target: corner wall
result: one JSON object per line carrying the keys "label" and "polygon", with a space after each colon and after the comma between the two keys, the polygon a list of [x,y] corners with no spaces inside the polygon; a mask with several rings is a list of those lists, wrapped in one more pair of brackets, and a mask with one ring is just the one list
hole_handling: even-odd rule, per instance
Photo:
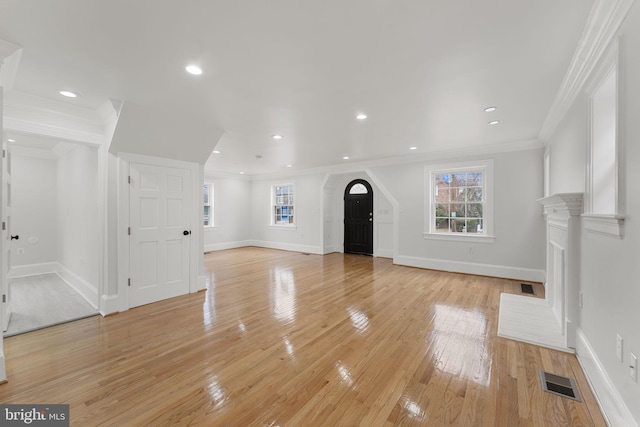
{"label": "corner wall", "polygon": [[[621,139],[624,151],[621,161],[624,163],[626,190],[622,196],[627,200],[623,239],[581,230],[580,272],[583,306],[580,311],[581,329],[579,335],[578,356],[611,425],[640,425],[640,384],[629,377],[630,352],[640,357],[640,281],[640,264],[638,260],[640,252],[640,224],[637,220],[640,214],[640,144],[640,55],[640,6],[636,1],[621,28],[620,60],[619,69],[621,75],[619,92],[622,97],[622,108],[619,114]],[[587,100],[585,94],[580,95],[552,136],[550,142],[550,192],[585,192],[586,155],[588,147],[587,134]],[[624,338],[622,362],[616,358],[616,334]]]}

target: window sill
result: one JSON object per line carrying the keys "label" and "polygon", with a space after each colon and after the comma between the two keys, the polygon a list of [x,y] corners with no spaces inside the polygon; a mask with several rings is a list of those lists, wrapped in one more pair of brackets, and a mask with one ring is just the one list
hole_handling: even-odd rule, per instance
{"label": "window sill", "polygon": [[293,231],[297,229],[297,226],[295,225],[269,225],[268,227],[269,229],[278,230],[286,230]]}
{"label": "window sill", "polygon": [[613,215],[582,214],[582,221],[586,231],[604,235],[621,239],[623,237],[624,225],[624,217]]}
{"label": "window sill", "polygon": [[483,235],[476,235],[469,233],[434,233],[424,232],[423,235],[424,239],[429,240],[435,240],[455,242],[463,242],[486,243],[495,243],[495,236]]}

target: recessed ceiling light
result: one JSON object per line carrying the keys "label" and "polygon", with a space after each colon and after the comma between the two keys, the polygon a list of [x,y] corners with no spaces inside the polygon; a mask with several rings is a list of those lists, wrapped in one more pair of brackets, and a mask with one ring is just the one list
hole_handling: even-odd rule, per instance
{"label": "recessed ceiling light", "polygon": [[272,135],[272,139],[276,140],[280,140],[284,137],[282,135],[276,134],[274,135]]}
{"label": "recessed ceiling light", "polygon": [[486,112],[492,112],[497,110],[497,107],[493,106],[489,107],[488,107],[483,110]]}
{"label": "recessed ceiling light", "polygon": [[60,95],[71,98],[76,98],[78,95],[75,93],[70,91],[64,90],[60,90],[59,93]]}
{"label": "recessed ceiling light", "polygon": [[367,118],[367,115],[363,113],[360,113],[356,115],[356,118],[359,120],[363,120]]}
{"label": "recessed ceiling light", "polygon": [[204,72],[203,71],[199,66],[191,64],[191,65],[186,66],[185,69],[187,72],[193,75],[200,75]]}
{"label": "recessed ceiling light", "polygon": [[220,151],[218,150],[213,150],[213,153],[216,154],[220,154]]}
{"label": "recessed ceiling light", "polygon": [[291,168],[292,166],[293,165],[289,164],[285,166],[288,168]]}
{"label": "recessed ceiling light", "polygon": [[348,160],[349,158],[349,156],[343,156],[343,160]]}
{"label": "recessed ceiling light", "polygon": [[498,120],[496,120],[488,122],[489,125],[496,125],[500,123]]}
{"label": "recessed ceiling light", "polygon": [[8,142],[15,142],[15,140],[14,139],[10,139],[9,137]]}
{"label": "recessed ceiling light", "polygon": [[412,150],[417,150],[417,147],[413,146],[408,149]]}
{"label": "recessed ceiling light", "polygon": [[245,172],[243,171],[241,171],[240,174],[245,174]]}

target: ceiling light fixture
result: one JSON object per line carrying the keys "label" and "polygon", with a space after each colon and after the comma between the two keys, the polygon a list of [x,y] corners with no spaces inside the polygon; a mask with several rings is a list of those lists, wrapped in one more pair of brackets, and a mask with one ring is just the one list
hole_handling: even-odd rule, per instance
{"label": "ceiling light fixture", "polygon": [[360,113],[356,115],[356,119],[361,120],[363,120],[367,118],[367,115],[363,113]]}
{"label": "ceiling light fixture", "polygon": [[220,154],[220,151],[218,150],[213,150],[213,153],[216,154]]}
{"label": "ceiling light fixture", "polygon": [[59,93],[60,95],[71,98],[76,98],[78,95],[75,93],[70,91],[64,90],[60,90]]}
{"label": "ceiling light fixture", "polygon": [[486,112],[492,112],[497,110],[497,107],[493,106],[489,107],[488,107],[483,110]]}
{"label": "ceiling light fixture", "polygon": [[488,122],[489,125],[496,125],[500,123],[498,120],[496,120]]}
{"label": "ceiling light fixture", "polygon": [[413,146],[408,149],[412,150],[417,150],[417,147]]}
{"label": "ceiling light fixture", "polygon": [[204,72],[203,71],[199,66],[192,64],[187,66],[186,65],[185,69],[187,72],[193,75],[200,75]]}
{"label": "ceiling light fixture", "polygon": [[276,140],[280,140],[284,137],[282,135],[276,134],[274,135],[272,135],[272,139]]}
{"label": "ceiling light fixture", "polygon": [[288,168],[291,168],[292,166],[293,165],[289,164],[285,166]]}
{"label": "ceiling light fixture", "polygon": [[349,156],[343,156],[343,160],[349,160]]}
{"label": "ceiling light fixture", "polygon": [[243,171],[240,172],[241,176],[242,175],[246,173]]}

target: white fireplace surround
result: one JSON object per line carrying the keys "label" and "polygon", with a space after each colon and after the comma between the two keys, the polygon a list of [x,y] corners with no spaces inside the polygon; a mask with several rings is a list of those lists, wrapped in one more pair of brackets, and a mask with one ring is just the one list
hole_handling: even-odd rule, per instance
{"label": "white fireplace surround", "polygon": [[546,220],[546,237],[547,241],[545,299],[511,294],[502,294],[500,301],[498,335],[504,337],[568,352],[575,352],[577,332],[579,325],[579,258],[580,216],[583,211],[583,193],[559,193],[537,200],[542,204]]}

